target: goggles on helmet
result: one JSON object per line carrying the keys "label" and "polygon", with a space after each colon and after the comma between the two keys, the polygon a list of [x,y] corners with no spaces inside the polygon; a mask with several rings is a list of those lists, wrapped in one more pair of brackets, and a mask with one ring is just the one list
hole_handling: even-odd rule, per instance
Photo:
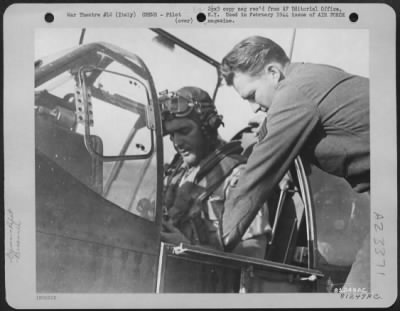
{"label": "goggles on helmet", "polygon": [[165,119],[179,117],[186,117],[192,112],[194,108],[198,106],[198,103],[174,92],[163,91],[165,92],[160,92],[160,96],[159,101],[160,102],[162,118]]}

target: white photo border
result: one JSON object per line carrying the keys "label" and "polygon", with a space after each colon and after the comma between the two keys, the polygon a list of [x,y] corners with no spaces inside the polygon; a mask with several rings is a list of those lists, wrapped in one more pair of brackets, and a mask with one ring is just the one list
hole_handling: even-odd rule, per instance
{"label": "white photo border", "polygon": [[[115,4],[87,4],[15,4],[8,7],[4,15],[4,151],[5,195],[5,251],[6,301],[14,308],[215,308],[264,308],[297,307],[309,308],[320,307],[354,308],[365,307],[387,307],[393,304],[397,298],[397,205],[397,148],[396,115],[396,14],[392,8],[385,4],[331,4],[343,10],[348,18],[350,13],[357,12],[359,19],[355,24],[347,18],[285,18],[237,20],[234,24],[200,24],[196,21],[191,24],[178,24],[172,19],[146,19],[140,17],[142,11],[174,10],[193,18],[198,12],[208,12],[209,4],[178,4],[174,3],[142,4],[117,4],[120,11],[135,11],[138,17],[134,19],[70,18],[66,13],[73,11],[115,11]],[[34,40],[35,28],[65,28],[118,27],[122,28],[137,27],[189,28],[208,27],[251,27],[345,29],[368,29],[370,37],[370,44],[371,156],[371,280],[373,293],[379,294],[379,298],[364,300],[342,299],[339,294],[306,293],[254,294],[200,294],[161,295],[145,294],[48,294],[56,299],[44,300],[38,299],[35,287],[36,282],[35,261],[35,179],[33,94],[34,68]],[[18,234],[20,255],[17,260],[9,260],[7,243]],[[385,240],[385,266],[381,269],[382,263],[374,249],[374,243],[379,239]],[[55,20],[51,25],[45,22],[44,15],[49,12],[54,14]],[[241,7],[253,4],[212,4],[221,7]],[[16,225],[11,233],[7,231],[7,221],[10,217]],[[274,6],[287,5],[274,3]],[[312,6],[328,5],[324,3]]]}

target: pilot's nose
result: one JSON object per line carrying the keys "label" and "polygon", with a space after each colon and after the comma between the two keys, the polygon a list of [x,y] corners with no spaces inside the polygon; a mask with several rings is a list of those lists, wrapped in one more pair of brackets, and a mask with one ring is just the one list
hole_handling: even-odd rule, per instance
{"label": "pilot's nose", "polygon": [[173,142],[175,146],[175,147],[179,148],[183,146],[184,141],[181,135],[177,134],[175,134],[173,138]]}

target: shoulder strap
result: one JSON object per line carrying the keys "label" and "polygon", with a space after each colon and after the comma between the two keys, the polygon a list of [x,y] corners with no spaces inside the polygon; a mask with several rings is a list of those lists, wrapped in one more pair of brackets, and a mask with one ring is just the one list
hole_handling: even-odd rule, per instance
{"label": "shoulder strap", "polygon": [[[243,150],[239,141],[234,141],[225,144],[217,149],[212,153],[210,154],[202,165],[199,171],[196,176],[195,181],[198,182],[204,178],[210,171],[214,169],[214,167],[220,163],[228,157],[235,158],[235,160],[230,162],[234,162],[234,167],[242,163],[246,163],[246,158],[240,155]],[[224,170],[232,170],[229,168],[224,168]],[[224,161],[227,162],[229,161]]]}
{"label": "shoulder strap", "polygon": [[[211,154],[203,164],[196,176],[195,183],[197,183],[206,177],[209,182],[201,193],[192,193],[193,204],[183,219],[185,221],[191,219],[195,215],[202,211],[206,214],[209,214],[204,203],[224,182],[226,179],[232,172],[235,167],[246,162],[246,158],[240,154],[242,150],[240,142],[232,142],[234,143],[229,143],[223,146]],[[213,212],[219,214],[218,210]]]}
{"label": "shoulder strap", "polygon": [[[195,178],[196,183],[207,177],[213,182],[208,185],[203,193],[199,195],[196,199],[197,202],[201,202],[205,200],[224,182],[226,178],[230,175],[234,168],[241,164],[246,162],[246,158],[240,154],[243,150],[239,141],[234,141],[226,144],[219,148],[208,157],[201,167]],[[219,165],[219,170],[215,169],[217,165]]]}

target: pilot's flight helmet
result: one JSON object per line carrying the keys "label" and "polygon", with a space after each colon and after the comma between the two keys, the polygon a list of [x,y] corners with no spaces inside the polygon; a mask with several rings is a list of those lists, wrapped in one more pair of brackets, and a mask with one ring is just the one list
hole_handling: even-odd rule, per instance
{"label": "pilot's flight helmet", "polygon": [[174,118],[184,118],[184,117],[192,119],[200,125],[202,129],[208,132],[215,132],[222,123],[222,115],[218,115],[215,105],[208,93],[199,87],[187,86],[181,88],[175,92],[171,92],[165,91],[160,93],[159,101],[160,101],[162,117],[163,121],[170,120]]}

